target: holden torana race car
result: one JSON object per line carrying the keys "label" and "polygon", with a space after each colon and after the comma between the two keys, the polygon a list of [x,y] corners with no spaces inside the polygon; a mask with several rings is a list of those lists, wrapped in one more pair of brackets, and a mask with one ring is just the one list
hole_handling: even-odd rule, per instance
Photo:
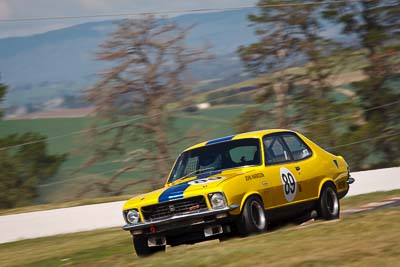
{"label": "holden torana race car", "polygon": [[317,211],[318,217],[329,220],[339,217],[340,208],[339,199],[346,195],[354,179],[350,177],[349,168],[343,157],[331,154],[297,132],[277,129],[244,133],[211,140],[191,147],[182,152],[177,159],[163,188],[128,200],[123,207],[123,215],[127,224],[122,228],[132,234],[134,247],[138,256],[145,256],[165,249],[166,245],[190,244],[215,238],[222,238],[236,233],[243,236],[264,231],[269,223],[307,214]]}

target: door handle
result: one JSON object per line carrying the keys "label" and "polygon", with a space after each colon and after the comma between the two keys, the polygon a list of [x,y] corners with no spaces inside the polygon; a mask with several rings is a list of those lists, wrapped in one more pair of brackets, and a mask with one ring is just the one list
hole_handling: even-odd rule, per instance
{"label": "door handle", "polygon": [[301,167],[297,166],[294,168],[298,171],[301,169],[299,168]]}

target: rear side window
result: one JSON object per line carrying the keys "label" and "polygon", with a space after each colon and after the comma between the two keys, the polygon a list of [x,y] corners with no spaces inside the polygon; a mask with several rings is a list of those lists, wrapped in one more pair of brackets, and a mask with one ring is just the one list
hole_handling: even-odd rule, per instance
{"label": "rear side window", "polygon": [[278,135],[268,135],[270,136],[265,136],[263,139],[265,155],[266,163],[269,164],[273,164],[287,162],[291,160],[290,153],[287,149]]}
{"label": "rear side window", "polygon": [[290,133],[286,133],[281,135],[282,139],[284,140],[292,155],[294,161],[301,160],[307,158],[311,156],[311,151],[306,145],[297,135]]}

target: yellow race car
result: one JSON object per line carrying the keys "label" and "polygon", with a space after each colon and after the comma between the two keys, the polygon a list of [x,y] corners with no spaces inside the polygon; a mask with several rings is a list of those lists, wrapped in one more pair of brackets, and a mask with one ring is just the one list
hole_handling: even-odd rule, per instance
{"label": "yellow race car", "polygon": [[350,177],[348,165],[343,158],[329,153],[299,133],[289,130],[273,129],[237,134],[204,142],[191,147],[182,152],[177,159],[163,188],[128,200],[123,207],[123,215],[127,224],[122,228],[132,234],[134,247],[138,256],[145,256],[160,251],[164,251],[167,244],[172,246],[187,243],[193,243],[234,234],[246,235],[264,231],[270,223],[300,216],[316,211],[319,217],[328,220],[338,218],[340,210],[339,199],[345,196],[354,180]]}

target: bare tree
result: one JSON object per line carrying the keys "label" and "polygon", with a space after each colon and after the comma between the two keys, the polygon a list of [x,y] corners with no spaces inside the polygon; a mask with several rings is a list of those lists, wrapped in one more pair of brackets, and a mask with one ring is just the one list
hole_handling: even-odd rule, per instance
{"label": "bare tree", "polygon": [[[100,120],[114,123],[108,127],[92,127],[91,131],[90,147],[94,152],[83,166],[87,167],[108,157],[118,155],[126,165],[119,170],[107,181],[94,183],[83,189],[82,194],[97,186],[103,193],[120,194],[126,186],[138,184],[144,180],[136,180],[117,189],[112,187],[117,177],[124,173],[135,169],[139,166],[144,166],[154,172],[151,182],[154,187],[158,185],[161,177],[165,178],[169,171],[170,144],[175,144],[186,137],[184,132],[178,140],[170,140],[167,134],[170,122],[170,116],[168,106],[172,103],[177,103],[183,96],[185,91],[184,80],[188,66],[192,63],[210,58],[205,48],[190,49],[184,44],[185,38],[192,27],[182,28],[166,19],[157,19],[152,16],[147,16],[141,19],[132,19],[121,22],[118,28],[101,46],[101,50],[97,55],[97,59],[111,63],[111,68],[101,74],[101,80],[87,91],[87,98],[95,105],[95,114]],[[139,144],[144,148],[139,149],[133,144]]]}
{"label": "bare tree", "polygon": [[[343,112],[345,106],[333,104],[327,96],[335,89],[330,82],[332,77],[341,70],[336,66],[342,55],[336,52],[341,50],[341,45],[330,38],[321,34],[322,28],[320,17],[320,12],[326,7],[322,5],[294,5],[271,7],[265,7],[280,1],[268,0],[260,0],[258,4],[259,8],[258,12],[249,16],[250,21],[255,29],[258,41],[247,46],[243,46],[238,49],[238,53],[248,69],[255,75],[264,78],[260,86],[260,92],[256,98],[256,102],[266,105],[261,108],[248,108],[235,123],[236,128],[240,131],[252,130],[257,128],[257,122],[262,118],[268,118],[263,126],[285,128],[301,127],[303,131],[309,130],[303,126],[316,121],[325,120],[337,112]],[[332,136],[333,127],[327,123],[321,125],[319,133],[324,132],[324,137],[328,133]],[[293,3],[301,4],[300,0]]]}

